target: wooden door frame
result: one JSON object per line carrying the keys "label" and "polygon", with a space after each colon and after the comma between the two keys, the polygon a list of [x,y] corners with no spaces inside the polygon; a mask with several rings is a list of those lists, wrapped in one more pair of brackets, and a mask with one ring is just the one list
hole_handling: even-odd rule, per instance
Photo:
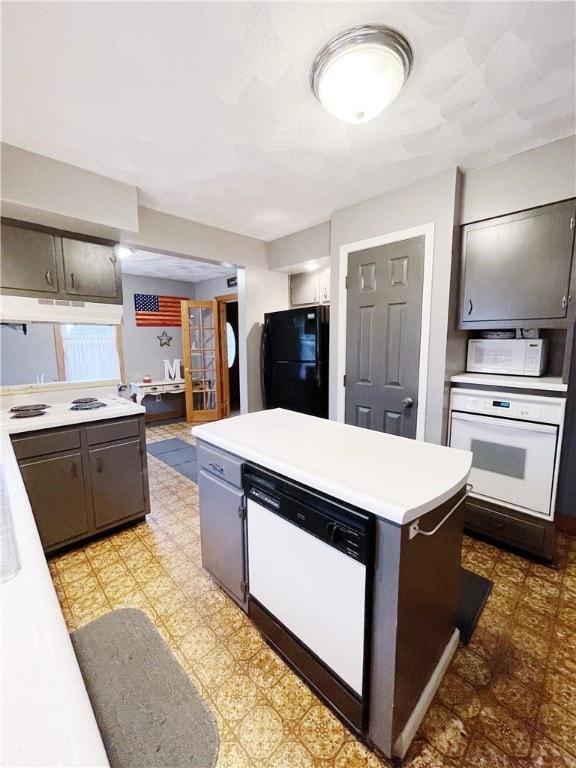
{"label": "wooden door frame", "polygon": [[[218,331],[219,337],[218,341],[220,350],[220,369],[218,373],[220,377],[221,387],[221,393],[220,414],[221,418],[226,418],[230,416],[229,370],[228,365],[226,323],[226,303],[238,302],[238,293],[216,296],[214,299],[216,303],[218,319]],[[237,348],[237,354],[240,352]]]}
{"label": "wooden door frame", "polygon": [[425,423],[427,400],[431,319],[433,263],[434,223],[419,226],[342,245],[339,250],[338,281],[338,327],[342,329],[337,338],[336,370],[337,384],[336,421],[345,422],[345,395],[344,376],[346,371],[347,321],[347,300],[346,279],[348,271],[348,257],[350,253],[421,236],[425,237],[423,284],[418,386],[418,402],[416,436],[416,440],[424,440]]}

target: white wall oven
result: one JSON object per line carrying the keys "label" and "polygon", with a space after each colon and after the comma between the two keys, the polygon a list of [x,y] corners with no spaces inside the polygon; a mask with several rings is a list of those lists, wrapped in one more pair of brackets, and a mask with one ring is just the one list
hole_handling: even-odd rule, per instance
{"label": "white wall oven", "polygon": [[551,560],[553,551],[553,521],[565,405],[565,398],[491,391],[454,388],[450,400],[450,446],[472,451],[473,459],[470,480],[472,486],[466,519],[472,528]]}

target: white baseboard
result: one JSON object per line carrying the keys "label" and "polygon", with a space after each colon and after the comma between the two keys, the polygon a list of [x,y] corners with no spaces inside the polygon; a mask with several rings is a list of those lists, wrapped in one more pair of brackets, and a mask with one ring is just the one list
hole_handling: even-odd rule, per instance
{"label": "white baseboard", "polygon": [[403,730],[399,735],[394,745],[393,755],[403,759],[436,692],[458,646],[460,635],[459,630],[455,629],[452,636],[419,699]]}

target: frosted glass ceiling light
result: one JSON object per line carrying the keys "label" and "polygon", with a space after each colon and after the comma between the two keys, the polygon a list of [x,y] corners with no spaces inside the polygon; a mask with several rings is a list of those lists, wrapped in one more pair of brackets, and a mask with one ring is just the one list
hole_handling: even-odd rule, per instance
{"label": "frosted glass ceiling light", "polygon": [[391,28],[379,25],[365,25],[351,28],[333,37],[319,52],[313,61],[310,73],[310,84],[315,95],[328,112],[349,123],[361,123],[373,119],[396,98],[409,74],[413,58],[411,47],[405,37]]}

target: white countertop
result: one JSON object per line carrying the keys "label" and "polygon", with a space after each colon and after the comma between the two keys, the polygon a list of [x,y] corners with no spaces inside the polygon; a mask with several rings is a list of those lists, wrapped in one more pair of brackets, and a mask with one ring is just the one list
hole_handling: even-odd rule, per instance
{"label": "white countertop", "polygon": [[[96,387],[88,383],[87,384],[55,388],[49,385],[36,385],[25,388],[16,388],[4,387],[0,388],[0,428],[8,429],[9,433],[25,432],[115,418],[127,417],[146,413],[144,406],[135,403],[130,399],[119,396],[115,387],[106,384]],[[43,415],[20,419],[14,418],[10,410],[14,405],[48,404]],[[100,401],[105,403],[105,407],[89,410],[71,410],[72,400],[83,397],[95,397]]]}
{"label": "white countertop", "polygon": [[561,377],[542,377],[514,376],[489,374],[469,373],[466,372],[449,377],[451,382],[456,383],[475,384],[489,386],[496,389],[499,387],[511,387],[519,389],[530,389],[546,391],[563,392],[567,391],[568,385],[562,382]]}
{"label": "white countertop", "polygon": [[472,453],[390,435],[282,409],[275,409],[252,413],[193,427],[192,432],[196,437],[253,462],[398,524],[409,523],[447,500],[465,484],[471,467]]}
{"label": "white countertop", "polygon": [[3,429],[0,435],[0,448],[20,566],[15,576],[0,584],[1,648],[1,712],[0,765],[15,768],[19,766],[81,766],[92,767],[109,765],[102,741],[53,585],[27,496],[9,438],[8,429]]}
{"label": "white countertop", "polygon": [[[47,384],[0,388],[2,407],[0,414],[0,454],[20,567],[16,574],[0,585],[1,641],[1,693],[2,731],[0,741],[0,766],[68,766],[92,768],[109,765],[103,744],[54,588],[26,492],[10,440],[9,434],[142,414],[145,408],[118,396],[115,381],[83,384]],[[20,420],[12,419],[8,410],[13,404],[50,403],[44,416]],[[106,407],[91,411],[69,411],[72,398],[94,396],[106,402]]]}

